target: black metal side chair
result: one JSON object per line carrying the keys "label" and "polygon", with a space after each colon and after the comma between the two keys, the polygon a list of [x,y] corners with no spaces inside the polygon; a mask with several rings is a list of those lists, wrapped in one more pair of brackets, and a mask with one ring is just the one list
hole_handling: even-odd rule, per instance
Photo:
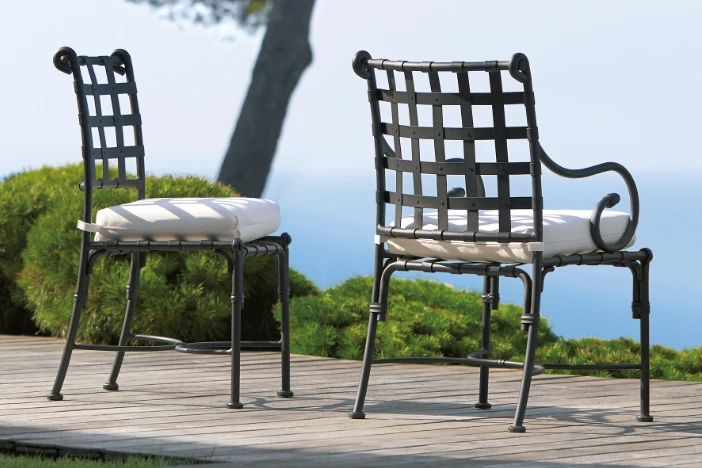
{"label": "black metal side chair", "polygon": [[[634,179],[623,166],[611,162],[577,170],[562,168],[545,153],[539,142],[530,67],[526,55],[516,54],[508,61],[474,62],[415,62],[374,59],[364,50],[353,56],[353,71],[367,82],[375,149],[375,163],[377,178],[377,228],[373,286],[368,333],[358,393],[351,419],[365,418],[363,410],[372,363],[395,361],[419,363],[446,362],[481,366],[477,409],[488,409],[488,379],[490,367],[523,369],[521,389],[511,432],[525,432],[524,420],[532,377],[549,369],[638,369],[641,381],[639,422],[650,422],[649,407],[649,264],[652,259],[651,250],[623,251],[633,243],[639,214],[639,199]],[[639,364],[539,365],[534,364],[540,313],[540,299],[546,274],[566,265],[609,265],[629,268],[633,275],[633,318],[640,321],[641,356]],[[406,358],[373,360],[377,322],[386,320],[389,278],[396,270],[483,275],[482,348],[465,358]],[[573,210],[543,210],[541,164],[560,176],[579,179],[612,170],[622,176],[628,188],[632,213],[605,211],[620,201],[619,194],[606,194],[592,212]],[[500,277],[519,278],[525,287],[521,329],[529,334],[524,363],[490,359],[490,311],[498,309]],[[514,196],[513,177],[529,177],[530,196]],[[469,78],[484,78],[486,72],[489,83],[489,92],[474,92]],[[491,126],[474,125],[474,117],[481,107],[491,115]],[[496,196],[486,196],[482,178],[491,177],[496,181]],[[516,106],[525,125],[510,125],[507,120]],[[444,116],[455,110],[458,123],[452,127],[446,126]],[[393,221],[386,225],[386,208],[394,204]],[[387,74],[387,89],[378,86],[377,75]],[[522,161],[515,160],[515,145],[523,144]],[[503,90],[503,77],[512,83],[504,83],[520,90],[515,92]],[[461,186],[449,190],[448,180],[459,179]],[[419,80],[428,81],[428,90],[418,90]],[[405,173],[412,182],[409,191],[403,183]],[[453,91],[442,91],[442,82],[453,85]],[[422,125],[419,118],[424,110],[429,116]],[[531,276],[519,265],[531,264]],[[486,148],[491,162],[485,161]]]}
{"label": "black metal side chair", "polygon": [[[247,198],[201,198],[145,199],[145,183],[144,150],[136,84],[130,55],[124,50],[116,50],[109,56],[78,56],[71,48],[63,47],[54,56],[54,64],[59,71],[73,75],[81,128],[84,181],[79,185],[84,194],[83,214],[77,225],[82,231],[80,263],[74,304],[62,359],[54,385],[48,398],[52,400],[63,400],[61,392],[73,350],[97,350],[117,352],[113,368],[104,389],[118,390],[117,380],[126,351],[149,351],[176,350],[185,352],[231,354],[231,399],[227,406],[233,409],[243,408],[240,399],[240,348],[279,348],[281,353],[282,388],[277,395],[291,398],[290,383],[288,257],[289,235],[270,236],[280,225],[279,206],[273,201]],[[205,342],[188,344],[173,338],[133,334],[130,328],[136,305],[140,271],[145,266],[147,251],[193,251],[209,250],[226,259],[232,278],[232,342]],[[91,269],[98,258],[118,255],[131,255],[125,317],[118,345],[77,344],[76,339],[81,313],[86,303]],[[246,256],[277,256],[281,316],[281,341],[241,342],[241,313],[244,306],[243,281],[243,267]],[[105,188],[137,189],[137,201],[99,210],[93,224],[93,190]],[[136,165],[136,177],[130,176],[125,169],[128,158],[134,158]],[[151,346],[129,345],[133,340],[159,343]],[[107,82],[98,81],[96,67],[102,67]],[[118,178],[110,178],[110,163],[117,165]],[[106,129],[111,129],[116,141],[112,146],[106,137]],[[125,141],[125,134],[133,130],[133,143]],[[120,102],[120,96],[128,96],[128,106]],[[101,175],[95,172],[98,162],[102,165]],[[89,96],[94,101],[94,112],[89,107]]]}

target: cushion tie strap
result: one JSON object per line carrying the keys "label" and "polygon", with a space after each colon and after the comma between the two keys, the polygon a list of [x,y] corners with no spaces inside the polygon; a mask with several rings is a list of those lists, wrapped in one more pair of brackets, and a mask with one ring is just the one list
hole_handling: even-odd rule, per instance
{"label": "cushion tie strap", "polygon": [[528,251],[544,251],[544,243],[542,242],[529,242],[527,245]]}
{"label": "cushion tie strap", "polygon": [[77,224],[77,228],[83,231],[94,233],[98,233],[101,229],[103,227],[97,224],[87,223],[81,220],[78,220]]}

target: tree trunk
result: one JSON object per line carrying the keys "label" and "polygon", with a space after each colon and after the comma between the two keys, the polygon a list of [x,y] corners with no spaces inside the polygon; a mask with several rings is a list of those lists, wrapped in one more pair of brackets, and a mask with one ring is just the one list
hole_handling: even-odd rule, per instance
{"label": "tree trunk", "polygon": [[309,26],[314,0],[273,0],[267,23],[267,28],[253,72],[251,82],[218,177],[219,181],[231,186],[243,196],[252,197],[261,197],[267,181],[289,102],[292,94],[303,72],[311,62],[312,54],[309,42]]}

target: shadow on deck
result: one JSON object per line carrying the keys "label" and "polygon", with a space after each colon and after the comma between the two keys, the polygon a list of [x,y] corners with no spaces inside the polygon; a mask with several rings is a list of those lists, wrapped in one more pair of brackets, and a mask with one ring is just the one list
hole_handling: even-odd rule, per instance
{"label": "shadow on deck", "polygon": [[353,405],[360,362],[293,355],[293,399],[275,398],[279,383],[279,368],[275,353],[244,354],[242,373],[242,410],[226,410],[229,379],[227,357],[185,355],[172,352],[128,355],[120,379],[120,392],[105,392],[100,388],[110,369],[112,353],[76,351],[64,390],[64,402],[47,401],[63,342],[50,338],[0,336],[0,439],[7,447],[20,446],[68,449],[98,456],[128,454],[145,454],[213,462],[235,462],[218,466],[249,466],[267,464],[278,466],[468,466],[506,467],[623,466],[702,466],[702,383],[654,381],[652,385],[652,423],[636,423],[638,381],[556,375],[535,377],[527,418],[526,434],[511,434],[505,431],[513,416],[521,374],[517,371],[497,370],[491,373],[491,410],[483,411],[473,408],[478,386],[477,369],[467,367],[387,364],[374,367],[366,408],[367,420],[349,420],[346,415]]}

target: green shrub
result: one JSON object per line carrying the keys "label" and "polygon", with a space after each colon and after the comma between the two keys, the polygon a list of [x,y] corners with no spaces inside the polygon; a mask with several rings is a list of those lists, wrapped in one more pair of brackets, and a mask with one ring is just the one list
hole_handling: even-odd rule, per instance
{"label": "green shrub", "polygon": [[[434,356],[463,357],[480,348],[481,299],[479,293],[463,291],[434,281],[393,279],[390,284],[388,320],[377,329],[376,357],[423,357]],[[292,299],[291,305],[291,350],[295,353],[354,359],[361,359],[365,344],[372,279],[368,277],[355,277],[318,295]],[[500,306],[500,310],[493,312],[491,327],[493,334],[492,349],[494,358],[511,359],[516,351],[522,352],[526,345],[526,335],[520,332],[521,309],[509,304]],[[542,320],[539,335],[540,343],[552,343],[557,339],[546,320]]]}
{"label": "green shrub", "polygon": [[[586,364],[619,363],[637,363],[640,358],[640,344],[632,339],[628,338],[622,338],[611,340],[606,340],[595,338],[584,338],[580,339],[562,339],[550,346],[544,347],[537,352],[537,361],[553,363]],[[696,348],[679,351],[655,344],[651,349],[650,359],[651,373],[651,378],[674,380],[702,381],[702,346]],[[586,374],[591,375],[619,377],[638,377],[638,371],[607,371],[592,371]],[[582,374],[584,372],[564,371],[558,373],[573,373]]]}
{"label": "green shrub", "polygon": [[317,285],[295,269],[290,268],[288,282],[289,280],[290,296],[291,298],[308,296],[315,296],[320,294],[321,292]]}
{"label": "green shrub", "polygon": [[21,254],[26,245],[27,233],[36,220],[52,206],[55,200],[80,195],[76,185],[82,180],[80,166],[72,165],[58,168],[46,167],[36,170],[14,174],[6,178],[0,186],[0,298],[4,307],[0,311],[0,333],[32,333],[37,330],[31,318],[31,312],[25,300],[23,291],[15,284],[23,265]]}
{"label": "green shrub", "polygon": [[[38,327],[60,337],[66,333],[71,312],[80,252],[80,231],[75,227],[82,208],[82,194],[76,187],[82,179],[82,166],[73,165],[60,168],[45,168],[11,176],[0,187],[0,212],[4,220],[0,236],[0,269],[11,292],[13,312],[30,310]],[[227,340],[230,332],[231,302],[231,277],[227,272],[224,260],[210,252],[172,253],[149,253],[141,278],[137,307],[133,328],[138,333],[171,336],[189,341]],[[89,298],[81,319],[79,339],[96,343],[114,343],[118,338],[126,305],[125,290],[128,272],[128,256],[97,260],[91,276]],[[275,339],[278,335],[276,322],[271,312],[277,300],[277,270],[274,257],[246,259],[245,268],[245,307],[242,323],[243,339]],[[147,177],[147,197],[220,197],[237,196],[232,189],[199,177]],[[126,190],[94,191],[94,210],[132,201],[136,193]],[[291,287],[295,296],[315,293],[315,287],[299,273],[292,272]]]}
{"label": "green shrub", "polygon": [[[434,281],[393,279],[390,284],[389,303],[387,321],[378,327],[375,358],[408,357],[463,357],[480,348],[482,300],[479,293],[463,291]],[[292,299],[291,305],[291,348],[294,353],[362,360],[366,337],[372,282],[371,277],[355,277],[318,295]],[[638,363],[640,344],[631,339],[602,340],[594,338],[574,339],[559,338],[554,334],[548,321],[542,316],[540,323],[536,361],[547,363],[591,364],[596,363]],[[527,335],[520,330],[521,308],[510,304],[501,304],[499,310],[492,313],[491,330],[491,358],[523,361]],[[702,347],[681,351],[654,345],[651,350],[651,378],[702,381]],[[620,377],[633,377],[639,375],[634,371],[548,371],[556,373],[568,373]]]}

